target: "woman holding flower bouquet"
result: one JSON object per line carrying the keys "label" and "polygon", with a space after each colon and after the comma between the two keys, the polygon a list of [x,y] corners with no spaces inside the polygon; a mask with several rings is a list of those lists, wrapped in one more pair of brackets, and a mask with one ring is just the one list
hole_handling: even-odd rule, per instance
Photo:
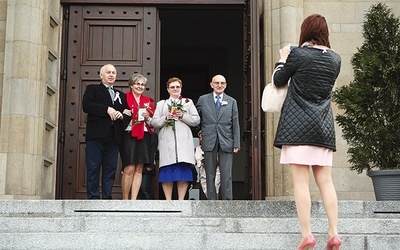
{"label": "woman holding flower bouquet", "polygon": [[197,126],[200,122],[200,118],[192,100],[187,98],[182,98],[181,94],[182,88],[182,82],[179,78],[173,77],[168,80],[166,85],[170,98],[166,100],[162,100],[157,103],[156,109],[153,117],[150,123],[155,128],[160,128],[159,134],[159,183],[162,183],[164,193],[167,200],[172,200],[173,183],[177,182],[178,199],[183,201],[187,191],[188,183],[193,181],[192,168],[195,163],[193,135],[190,127]]}
{"label": "woman holding flower bouquet", "polygon": [[154,100],[151,98],[143,95],[147,82],[147,78],[139,74],[133,74],[129,79],[128,84],[130,91],[126,93],[128,109],[125,109],[123,113],[131,116],[132,118],[126,129],[122,136],[120,151],[122,166],[122,179],[121,183],[122,189],[123,199],[129,199],[129,194],[131,191],[131,199],[134,200],[136,199],[141,186],[143,165],[150,163],[151,142],[151,136],[154,132],[149,124],[154,112]]}

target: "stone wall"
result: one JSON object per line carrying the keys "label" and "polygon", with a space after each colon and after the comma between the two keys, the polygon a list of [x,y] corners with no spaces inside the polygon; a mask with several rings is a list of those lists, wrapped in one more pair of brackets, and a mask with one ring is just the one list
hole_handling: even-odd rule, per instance
{"label": "stone wall", "polygon": [[[0,179],[0,199],[55,199],[56,175],[58,117],[60,98],[60,73],[62,22],[62,9],[59,1],[40,0],[36,1],[20,0],[0,0]],[[340,75],[337,81],[337,87],[350,83],[353,74],[350,59],[364,40],[361,33],[365,13],[375,1],[347,0],[338,1],[328,0],[258,0],[263,12],[264,29],[263,48],[265,64],[265,83],[269,82],[273,67],[279,56],[278,49],[288,43],[297,44],[300,24],[305,17],[313,13],[320,13],[328,19],[332,48],[342,56],[342,66]],[[353,199],[374,200],[371,180],[364,174],[359,175],[349,169],[346,143],[341,136],[341,129],[337,127],[337,151],[334,158],[333,176],[339,199]],[[266,174],[268,198],[291,199],[293,189],[289,167],[279,165],[280,150],[271,147],[279,116],[275,114],[266,114]],[[396,15],[400,15],[400,2],[396,0],[386,0],[387,5],[393,9]],[[312,194],[314,198],[320,198],[316,184],[312,183]],[[334,106],[335,114],[341,111]]]}
{"label": "stone wall", "polygon": [[0,29],[1,36],[0,49],[2,75],[0,83],[2,83],[0,149],[0,199],[39,199],[55,197],[57,146],[57,131],[60,81],[59,76],[61,52],[61,29],[62,13],[61,6],[58,1],[25,1],[10,0],[0,1],[1,9],[0,16],[1,26],[6,29]]}
{"label": "stone wall", "polygon": [[[279,49],[288,43],[297,44],[298,42],[301,24],[305,17],[315,13],[321,14],[327,19],[330,31],[330,40],[332,48],[341,55],[342,61],[341,71],[336,83],[336,88],[349,83],[354,78],[350,61],[352,56],[363,42],[362,31],[362,25],[364,21],[364,16],[372,4],[379,1],[355,1],[291,0],[284,1],[263,1],[265,37],[264,42],[266,73],[265,83],[269,82],[274,64],[279,58]],[[337,151],[334,155],[334,166],[332,173],[339,199],[345,200],[350,199],[375,200],[371,179],[364,174],[358,174],[354,171],[349,170],[350,165],[347,154],[347,142],[342,138],[340,127],[336,124]],[[279,165],[280,150],[272,147],[279,114],[266,114],[266,145],[267,151],[266,155],[267,163],[267,183],[268,197],[279,199],[286,199],[294,194],[289,167]],[[393,9],[396,15],[400,16],[400,2],[397,0],[385,1],[389,7]],[[311,191],[313,198],[320,199],[319,191],[313,180]],[[335,116],[340,111],[333,103],[333,108]]]}
{"label": "stone wall", "polygon": [[[4,60],[5,48],[5,37],[6,27],[7,5],[7,1],[5,0],[0,0],[0,113],[3,113],[2,110],[3,85]],[[5,193],[5,184],[6,166],[6,162],[0,156],[0,196]],[[2,129],[1,126],[2,117],[0,114],[0,130]],[[3,142],[1,141],[0,141],[1,144]]]}

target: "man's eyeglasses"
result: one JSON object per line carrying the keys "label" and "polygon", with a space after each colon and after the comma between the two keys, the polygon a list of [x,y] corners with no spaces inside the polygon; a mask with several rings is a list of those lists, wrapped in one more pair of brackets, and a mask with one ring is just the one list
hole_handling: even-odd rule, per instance
{"label": "man's eyeglasses", "polygon": [[224,86],[228,83],[224,82],[213,82],[214,85],[219,85]]}
{"label": "man's eyeglasses", "polygon": [[170,89],[179,89],[182,87],[178,85],[179,86],[169,86]]}

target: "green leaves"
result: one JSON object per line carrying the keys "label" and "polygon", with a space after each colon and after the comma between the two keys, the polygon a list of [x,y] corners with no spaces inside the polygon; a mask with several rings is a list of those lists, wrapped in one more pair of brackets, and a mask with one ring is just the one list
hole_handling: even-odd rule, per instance
{"label": "green leaves", "polygon": [[351,60],[354,71],[354,79],[351,83],[336,90],[333,94],[333,100],[344,113],[336,115],[336,121],[342,129],[343,137],[349,144],[348,152],[350,159],[351,169],[361,173],[365,170],[369,171],[374,168],[385,169],[400,169],[400,50],[400,19],[394,16],[391,10],[383,3],[373,4],[366,15],[363,27],[363,36],[365,40]]}
{"label": "green leaves", "polygon": [[163,127],[166,127],[170,126],[174,132],[175,130],[175,119],[168,119]]}
{"label": "green leaves", "polygon": [[[184,101],[180,95],[177,101],[171,101],[171,104],[166,104],[168,105],[168,109],[171,114],[175,115],[176,110],[181,110],[182,112],[186,112],[185,108],[184,110],[184,105],[190,102],[190,99],[186,98],[185,99]],[[168,126],[172,127],[172,130],[175,131],[175,123],[176,119],[168,119],[166,123],[163,127],[168,127]]]}

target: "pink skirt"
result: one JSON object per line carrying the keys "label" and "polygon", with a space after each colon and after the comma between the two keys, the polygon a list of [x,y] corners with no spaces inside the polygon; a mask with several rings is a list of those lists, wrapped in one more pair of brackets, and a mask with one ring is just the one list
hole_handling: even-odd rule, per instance
{"label": "pink skirt", "polygon": [[288,145],[283,145],[282,148],[280,162],[282,164],[293,164],[308,165],[315,166],[313,165],[326,166],[332,166],[333,158],[333,150],[322,147],[305,145],[298,145],[294,146]]}

